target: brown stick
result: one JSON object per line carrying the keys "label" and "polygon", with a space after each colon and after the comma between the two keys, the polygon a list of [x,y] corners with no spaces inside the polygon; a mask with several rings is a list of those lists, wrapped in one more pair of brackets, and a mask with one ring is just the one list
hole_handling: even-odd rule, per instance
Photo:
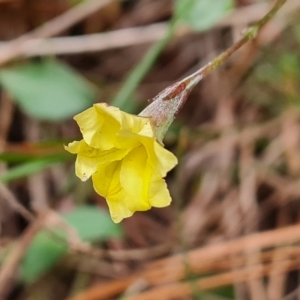
{"label": "brown stick", "polygon": [[14,209],[19,213],[27,220],[31,222],[32,222],[35,220],[35,216],[26,208],[22,205],[14,195],[4,184],[0,182],[0,194],[3,199]]}
{"label": "brown stick", "polygon": [[[23,48],[23,52],[19,55],[26,57],[49,55],[65,55],[79,53],[83,53],[113,49],[157,41],[166,35],[168,28],[168,22],[163,22],[146,26],[142,26],[122,29],[96,34],[83,35],[74,37],[62,37],[47,39],[35,39],[27,41]],[[246,26],[259,20],[268,10],[268,3],[259,3],[236,9],[229,15],[227,15],[218,22],[215,26],[217,28],[221,28],[238,24],[240,26]],[[280,13],[287,15],[299,8],[300,4],[297,0],[293,0],[288,3]],[[175,34],[181,35],[192,33],[188,30],[184,31],[179,30]],[[7,46],[7,42],[0,42],[0,49]]]}
{"label": "brown stick", "polygon": [[[191,296],[194,292],[196,287],[199,291],[203,291],[213,289],[219,287],[230,285],[234,283],[249,281],[260,278],[271,273],[274,274],[276,273],[272,271],[273,266],[270,264],[263,266],[257,266],[240,270],[225,273],[198,280],[196,282],[186,283],[178,283],[160,287],[140,294],[129,297],[126,297],[126,300],[147,300],[160,299],[169,300],[181,297]],[[300,263],[300,258],[294,260],[281,262],[276,265],[278,268],[276,274],[281,274],[288,271],[299,268]],[[92,300],[92,298],[85,298],[85,300]]]}
{"label": "brown stick", "polygon": [[300,224],[293,226],[251,235],[235,240],[228,242],[209,246],[191,251],[184,255],[176,255],[170,258],[163,259],[149,265],[145,271],[130,277],[93,287],[86,291],[70,299],[71,300],[96,300],[105,299],[121,293],[131,284],[139,278],[144,278],[149,285],[159,285],[164,283],[168,283],[180,280],[185,276],[187,264],[192,272],[198,273],[209,270],[204,268],[208,263],[226,259],[231,256],[235,256],[243,253],[247,251],[247,254],[258,251],[265,248],[292,243],[300,240]]}
{"label": "brown stick", "polygon": [[60,33],[64,30],[75,24],[94,12],[103,7],[113,0],[90,0],[82,2],[69,10],[63,14],[51,20],[45,24],[38,28],[30,32],[25,34],[18,38],[10,42],[6,47],[1,49],[0,56],[0,66],[5,64],[20,56],[24,50],[24,46],[29,40],[38,38],[43,39],[53,36]]}
{"label": "brown stick", "polygon": [[14,280],[16,270],[22,258],[30,244],[32,240],[41,227],[41,224],[39,220],[37,220],[29,226],[19,240],[15,243],[14,247],[5,261],[0,270],[0,299],[5,299],[5,298],[9,292],[11,287]]}

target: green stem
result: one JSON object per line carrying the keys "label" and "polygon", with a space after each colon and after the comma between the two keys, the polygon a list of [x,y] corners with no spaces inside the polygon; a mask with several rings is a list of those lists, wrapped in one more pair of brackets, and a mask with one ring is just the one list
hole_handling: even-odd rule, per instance
{"label": "green stem", "polygon": [[152,46],[143,59],[129,75],[121,89],[111,103],[113,106],[117,106],[123,110],[135,110],[131,107],[127,107],[130,98],[132,98],[133,93],[136,89],[147,73],[155,61],[166,46],[172,37],[174,33],[175,29],[175,24],[171,23],[168,28],[166,35],[163,39],[158,41]]}
{"label": "green stem", "polygon": [[113,100],[112,99],[111,105],[116,106],[123,110],[131,112],[135,110],[135,106],[134,102],[130,101],[133,95],[133,94],[156,60],[167,45],[174,35],[179,21],[182,15],[185,15],[187,10],[189,9],[189,1],[186,1],[185,5],[184,5],[179,13],[173,16],[169,23],[168,29],[164,38],[158,41],[151,47],[142,60],[131,72],[124,83],[121,89]]}
{"label": "green stem", "polygon": [[194,77],[200,77],[200,80],[207,75],[224,63],[230,56],[245,44],[256,37],[258,33],[267,22],[274,17],[279,10],[288,0],[277,0],[275,4],[271,10],[259,21],[254,25],[249,28],[241,39],[205,66],[193,74],[189,76],[189,78]]}
{"label": "green stem", "polygon": [[144,109],[139,115],[146,117],[150,117],[156,134],[157,140],[162,143],[163,138],[170,125],[185,103],[191,91],[197,83],[226,61],[230,56],[250,40],[254,39],[261,28],[274,16],[287,0],[277,0],[272,9],[258,22],[247,30],[243,37],[237,42],[213,60],[203,67],[184,79],[173,84],[165,89],[153,98],[153,102]]}

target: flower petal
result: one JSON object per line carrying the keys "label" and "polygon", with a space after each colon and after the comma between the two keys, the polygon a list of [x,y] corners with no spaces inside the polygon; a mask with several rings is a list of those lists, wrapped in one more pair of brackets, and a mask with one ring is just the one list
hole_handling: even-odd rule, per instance
{"label": "flower petal", "polygon": [[85,181],[91,176],[95,190],[100,195],[106,198],[113,221],[118,223],[124,218],[130,217],[135,211],[144,211],[149,209],[153,206],[162,207],[170,205],[171,199],[163,176],[177,164],[177,158],[170,152],[162,147],[156,140],[150,118],[136,116],[122,112],[117,108],[100,103],[74,117],[78,124],[83,136],[83,140],[74,142],[65,147],[69,152],[77,154],[76,167],[76,175]]}
{"label": "flower petal", "polygon": [[131,199],[127,199],[121,196],[121,192],[118,194],[114,195],[107,198],[107,202],[112,220],[116,223],[122,222],[121,221],[125,218],[127,218],[132,216],[134,212],[128,209],[127,205],[126,204]]}
{"label": "flower petal", "polygon": [[120,111],[116,110],[116,116],[113,115],[111,111],[106,109],[104,104],[95,104],[93,107],[79,114],[74,117],[79,126],[84,139],[89,146],[100,149],[107,150],[113,148],[115,145],[116,135],[120,128],[118,112],[120,113]]}
{"label": "flower petal", "polygon": [[146,168],[145,168],[147,160],[147,153],[144,147],[142,146],[133,150],[123,159],[122,164],[120,175],[120,182],[126,194],[126,197],[130,200],[127,205],[132,212],[137,211],[142,211],[149,210],[151,207],[150,203],[148,199],[148,191],[149,187],[150,177],[147,177],[148,173],[145,172]]}
{"label": "flower petal", "polygon": [[98,194],[99,194],[104,197],[108,197],[109,195],[113,195],[118,193],[122,189],[119,178],[120,170],[122,162],[120,161],[115,161],[113,162],[105,163],[99,166],[97,173],[94,174],[92,178],[93,180],[94,186]]}
{"label": "flower petal", "polygon": [[143,127],[141,129],[138,133],[140,136],[150,137],[155,139],[155,136],[153,128],[151,124],[151,120],[150,118],[142,117],[138,117],[144,119],[145,119],[143,123]]}
{"label": "flower petal", "polygon": [[70,143],[66,146],[64,146],[65,150],[66,150],[71,153],[74,154],[75,154],[79,153],[80,149],[80,147],[81,141],[75,141]]}
{"label": "flower petal", "polygon": [[158,159],[160,173],[162,177],[165,177],[167,173],[168,172],[172,169],[178,164],[178,160],[176,156],[171,152],[166,149],[157,142],[155,140],[154,145],[154,150],[155,154]]}
{"label": "flower petal", "polygon": [[152,137],[154,137],[154,132],[152,128],[150,118],[145,117],[141,117],[127,113],[122,113],[122,129],[127,131],[141,135]]}
{"label": "flower petal", "polygon": [[164,207],[170,205],[170,204],[172,200],[168,189],[165,180],[156,172],[155,171],[152,175],[149,186],[149,193],[148,195],[150,203],[153,207]]}
{"label": "flower petal", "polygon": [[102,196],[107,198],[107,201],[112,219],[115,223],[119,223],[124,218],[130,217],[133,213],[128,207],[129,202],[125,195],[123,188],[120,183],[119,177],[122,162],[114,162],[112,163],[108,163],[101,165],[97,173],[92,176],[93,181],[93,185],[97,193]]}
{"label": "flower petal", "polygon": [[72,153],[78,153],[75,165],[75,173],[82,181],[86,181],[89,177],[98,171],[99,165],[109,162],[116,161],[123,159],[126,155],[131,149],[130,148],[120,149],[115,148],[108,150],[101,150],[90,147],[84,140],[71,143],[65,148]]}
{"label": "flower petal", "polygon": [[148,159],[148,163],[152,164],[152,167],[155,168],[160,175],[161,177],[165,177],[168,171],[172,169],[177,165],[178,161],[175,155],[169,151],[167,150],[162,146],[155,140],[152,138],[145,137],[141,137],[139,138],[141,142],[145,147],[147,151],[149,160]]}
{"label": "flower petal", "polygon": [[135,148],[140,145],[139,136],[147,136],[152,138],[154,137],[154,133],[152,128],[150,119],[145,117],[140,117],[126,113],[122,113],[122,123],[121,128],[118,134],[117,144],[120,148],[127,147]]}

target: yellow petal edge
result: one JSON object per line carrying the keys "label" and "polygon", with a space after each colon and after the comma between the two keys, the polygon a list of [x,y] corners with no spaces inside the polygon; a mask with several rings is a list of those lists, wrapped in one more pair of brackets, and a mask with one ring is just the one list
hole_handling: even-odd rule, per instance
{"label": "yellow petal edge", "polygon": [[165,207],[171,203],[171,198],[164,179],[166,175],[178,162],[176,157],[157,142],[150,118],[136,116],[121,111],[117,108],[103,103],[99,103],[74,117],[83,136],[83,140],[70,143],[64,148],[69,152],[77,155],[75,170],[77,176],[83,181],[92,178],[94,188],[98,194],[106,198],[109,208],[112,220],[117,223],[128,217],[132,216],[135,211],[145,211],[153,207]]}

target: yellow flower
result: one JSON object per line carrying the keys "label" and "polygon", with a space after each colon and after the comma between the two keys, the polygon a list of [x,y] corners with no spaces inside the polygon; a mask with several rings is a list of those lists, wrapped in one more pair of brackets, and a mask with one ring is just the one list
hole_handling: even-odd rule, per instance
{"label": "yellow flower", "polygon": [[83,182],[91,177],[95,189],[98,194],[106,198],[113,221],[117,223],[123,219],[131,216],[136,211],[143,211],[148,210],[152,207],[164,207],[170,204],[171,200],[164,178],[168,172],[177,164],[177,158],[157,142],[150,118],[132,115],[121,111],[117,108],[100,103],[73,117],[79,126],[84,140],[71,142],[66,148],[70,153],[77,154],[76,165],[76,174]]}

